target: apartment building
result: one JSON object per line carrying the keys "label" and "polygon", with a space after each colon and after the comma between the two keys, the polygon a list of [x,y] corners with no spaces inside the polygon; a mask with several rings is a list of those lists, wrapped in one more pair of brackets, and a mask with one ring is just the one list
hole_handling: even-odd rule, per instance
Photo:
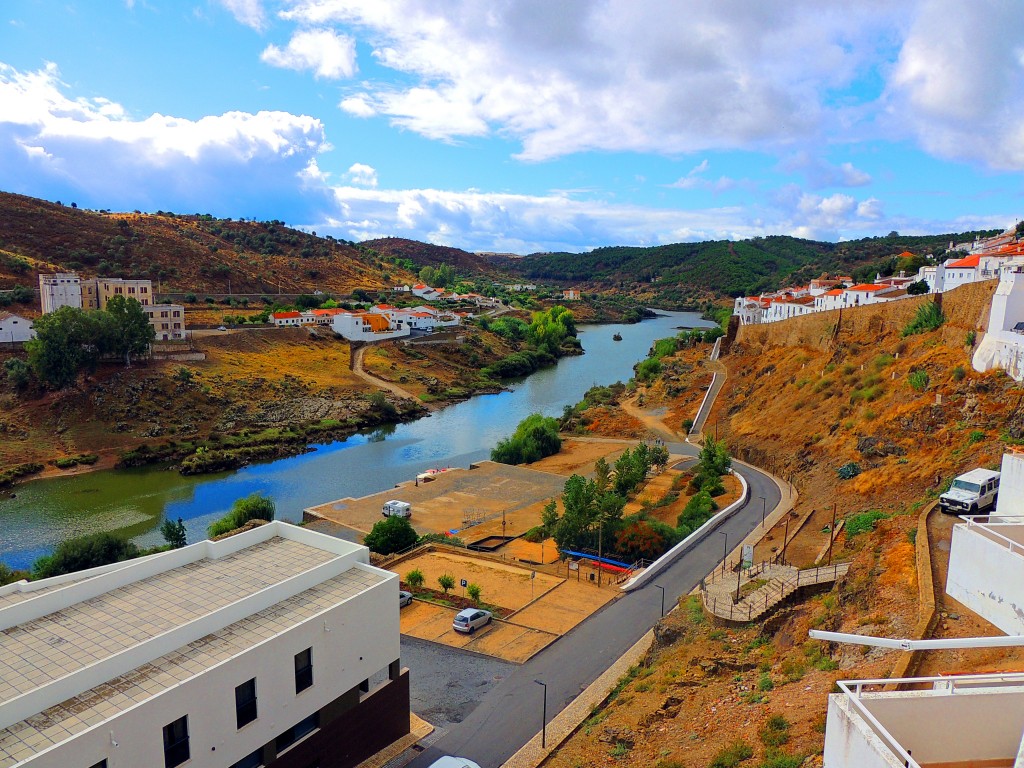
{"label": "apartment building", "polygon": [[398,576],[370,566],[367,548],[277,521],[217,542],[206,541],[156,555],[55,578],[0,586],[0,768],[159,768],[294,768],[349,768],[410,732],[408,672],[399,666]]}
{"label": "apartment building", "polygon": [[153,296],[151,280],[139,279],[107,278],[99,277],[82,281],[82,301],[81,308],[86,309],[105,309],[108,301],[115,296],[120,295],[126,298],[134,298],[145,307],[153,303]]}
{"label": "apartment building", "polygon": [[186,339],[185,312],[184,306],[172,304],[161,304],[153,305],[143,305],[143,310],[146,314],[155,332],[155,341],[171,341],[182,340]]}
{"label": "apartment building", "polygon": [[68,306],[79,308],[83,307],[82,298],[82,287],[81,280],[77,274],[71,273],[57,273],[55,274],[39,274],[39,281],[42,313],[47,314],[56,310],[63,306]]}

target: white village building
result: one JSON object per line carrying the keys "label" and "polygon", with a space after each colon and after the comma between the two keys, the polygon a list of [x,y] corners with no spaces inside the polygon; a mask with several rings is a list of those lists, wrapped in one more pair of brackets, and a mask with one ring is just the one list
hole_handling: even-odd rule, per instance
{"label": "white village building", "polygon": [[398,576],[370,565],[367,548],[276,520],[217,542],[203,541],[183,548],[53,578],[0,586],[0,768],[177,768],[305,768],[317,765],[351,768],[410,732],[408,672],[400,665]]}
{"label": "white village building", "polygon": [[32,321],[10,312],[0,310],[0,344],[9,343],[22,343],[36,336]]}

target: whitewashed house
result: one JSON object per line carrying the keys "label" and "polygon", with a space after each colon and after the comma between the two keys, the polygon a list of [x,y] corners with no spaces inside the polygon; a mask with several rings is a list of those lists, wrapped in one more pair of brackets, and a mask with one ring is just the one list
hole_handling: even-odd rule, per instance
{"label": "whitewashed house", "polygon": [[331,329],[339,335],[350,341],[371,342],[403,337],[410,335],[410,327],[401,319],[392,319],[383,314],[367,312],[346,312],[332,316]]}
{"label": "whitewashed house", "polygon": [[1024,268],[1018,267],[1003,274],[992,300],[987,329],[972,358],[972,367],[980,372],[996,369],[1005,370],[1015,381],[1024,381]]}
{"label": "whitewashed house", "polygon": [[0,344],[7,343],[22,343],[36,336],[32,321],[10,312],[0,310]]}

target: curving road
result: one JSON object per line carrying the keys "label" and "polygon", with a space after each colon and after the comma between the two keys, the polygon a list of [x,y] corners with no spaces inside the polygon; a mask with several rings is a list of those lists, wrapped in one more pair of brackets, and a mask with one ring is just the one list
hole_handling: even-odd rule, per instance
{"label": "curving road", "polygon": [[[661,593],[652,583],[616,600],[529,661],[518,667],[486,696],[464,721],[451,727],[450,731],[409,764],[414,768],[426,768],[441,755],[458,755],[472,759],[485,768],[497,768],[541,729],[542,688],[533,681],[540,680],[547,685],[547,708],[549,721],[638,640],[660,619]],[[771,511],[781,502],[781,491],[769,476],[744,464],[734,467],[750,486],[750,501],[707,534],[701,543],[678,558],[656,581],[666,589],[666,606],[688,593],[722,560],[723,549],[735,546],[762,522],[762,495]],[[687,443],[669,443],[668,448],[674,454],[695,456],[698,448]]]}

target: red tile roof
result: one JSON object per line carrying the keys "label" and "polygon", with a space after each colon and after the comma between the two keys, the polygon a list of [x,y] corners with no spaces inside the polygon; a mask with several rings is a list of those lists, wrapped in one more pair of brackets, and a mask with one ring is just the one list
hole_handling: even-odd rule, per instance
{"label": "red tile roof", "polygon": [[273,313],[272,317],[276,319],[281,319],[296,318],[301,317],[301,313],[297,311],[287,311],[283,312]]}
{"label": "red tile roof", "polygon": [[973,268],[979,266],[980,255],[974,254],[961,259],[957,260],[946,265],[947,268]]}
{"label": "red tile roof", "polygon": [[849,291],[856,291],[869,292],[882,290],[889,286],[885,286],[873,284],[860,284],[848,288]]}

